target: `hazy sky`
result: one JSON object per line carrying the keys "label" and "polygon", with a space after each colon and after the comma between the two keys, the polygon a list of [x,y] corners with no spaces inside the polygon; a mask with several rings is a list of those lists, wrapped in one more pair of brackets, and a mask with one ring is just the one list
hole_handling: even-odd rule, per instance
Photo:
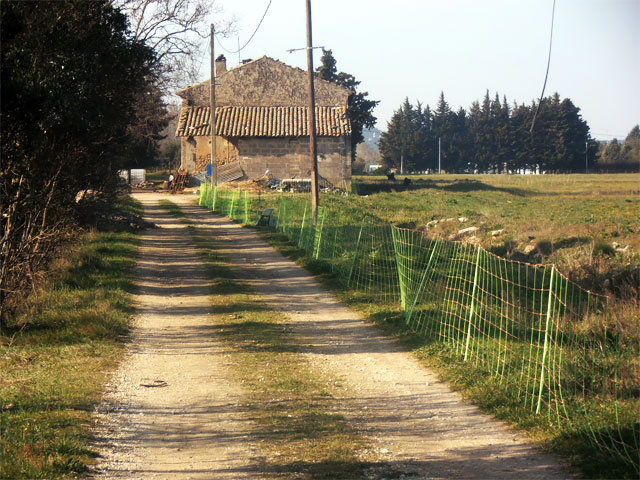
{"label": "hazy sky", "polygon": [[[385,130],[388,120],[406,96],[414,105],[418,100],[435,108],[441,90],[452,109],[468,108],[474,100],[481,100],[486,90],[506,96],[509,102],[528,103],[540,96],[546,70],[553,0],[339,0],[312,0],[313,44],[334,50],[338,70],[355,75],[371,99],[381,100],[375,111],[380,129]],[[600,139],[623,138],[640,119],[640,0],[556,0],[555,18],[550,70],[545,96],[558,92],[562,98],[569,97],[581,110],[591,129],[592,136]],[[305,0],[273,0],[268,12],[254,39],[241,53],[242,59],[266,56],[306,69],[305,51],[287,53],[288,49],[305,47],[306,43]],[[248,41],[264,12],[269,0],[215,0],[226,18],[234,17],[241,45]],[[216,43],[216,54],[226,53],[228,68],[238,64],[238,55],[227,53]],[[227,50],[237,50],[237,36],[218,39]],[[208,61],[203,61],[202,79],[208,78]],[[321,50],[315,50],[314,68],[320,64]]]}

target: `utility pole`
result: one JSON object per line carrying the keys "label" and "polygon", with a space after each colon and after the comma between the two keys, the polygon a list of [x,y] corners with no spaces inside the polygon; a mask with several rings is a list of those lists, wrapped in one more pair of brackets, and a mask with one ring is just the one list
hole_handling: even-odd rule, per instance
{"label": "utility pole", "polygon": [[308,129],[310,140],[311,174],[311,197],[314,226],[317,220],[319,200],[318,181],[317,154],[316,126],[315,111],[315,97],[314,84],[312,34],[311,11],[311,0],[306,0],[307,49],[308,79],[309,88]]}
{"label": "utility pole", "polygon": [[400,170],[400,174],[403,174],[403,156],[401,153],[401,159]]}
{"label": "utility pole", "polygon": [[213,23],[210,26],[210,105],[210,119],[211,141],[211,154],[210,163],[212,187],[217,184],[217,173],[216,150],[216,126],[215,103],[215,68],[214,45],[214,38],[215,32]]}
{"label": "utility pole", "polygon": [[589,173],[588,172],[588,141],[585,141],[585,174]]}
{"label": "utility pole", "polygon": [[438,156],[438,173],[441,174],[441,137],[439,137],[438,142],[439,149]]}

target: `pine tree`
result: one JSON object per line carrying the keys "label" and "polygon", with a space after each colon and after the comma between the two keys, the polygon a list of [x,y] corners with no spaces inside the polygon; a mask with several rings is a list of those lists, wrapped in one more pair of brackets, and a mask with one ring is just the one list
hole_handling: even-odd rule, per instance
{"label": "pine tree", "polygon": [[442,163],[442,169],[446,170],[450,170],[454,168],[457,160],[454,156],[455,149],[453,145],[454,140],[453,136],[454,128],[454,114],[445,99],[444,92],[441,92],[437,107],[433,114],[432,127],[433,134],[436,144],[440,144],[440,148]]}
{"label": "pine tree", "polygon": [[405,171],[412,171],[422,168],[425,164],[425,134],[424,113],[419,105],[416,109],[406,98],[400,108],[396,110],[387,125],[387,131],[381,134],[379,146],[383,161],[386,166],[398,168],[403,164]]}
{"label": "pine tree", "polygon": [[337,63],[335,59],[332,54],[332,49],[327,50],[323,49],[322,51],[321,64],[316,70],[320,78],[327,81],[335,83],[337,78]]}
{"label": "pine tree", "polygon": [[588,149],[588,144],[590,140],[589,129],[586,123],[581,117],[579,113],[580,109],[574,105],[570,99],[566,98],[560,104],[560,113],[558,137],[558,148],[562,155],[558,166],[561,171],[583,171],[585,167],[585,155]]}
{"label": "pine tree", "polygon": [[323,49],[323,54],[321,58],[321,64],[316,70],[317,75],[324,80],[334,83],[346,88],[351,91],[348,100],[347,113],[351,122],[352,134],[351,138],[352,156],[352,161],[355,160],[356,150],[357,145],[364,140],[363,131],[364,128],[371,128],[375,126],[377,119],[373,114],[373,110],[380,102],[368,99],[368,92],[359,92],[358,87],[361,82],[356,80],[354,76],[343,72],[337,73],[337,63],[330,49],[328,50]]}

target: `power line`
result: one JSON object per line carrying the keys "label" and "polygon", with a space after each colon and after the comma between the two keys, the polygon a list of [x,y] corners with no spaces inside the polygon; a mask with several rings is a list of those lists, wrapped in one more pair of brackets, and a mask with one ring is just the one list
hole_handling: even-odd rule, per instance
{"label": "power line", "polygon": [[535,112],[533,118],[530,130],[530,133],[532,133],[537,115],[540,109],[541,104],[543,99],[548,77],[550,64],[551,55],[552,47],[553,34],[554,22],[555,10],[556,0],[553,1],[552,13],[551,26],[549,46],[548,59],[547,67],[546,71],[545,78],[539,103]]}
{"label": "power line", "polygon": [[216,36],[216,39],[220,47],[226,52],[230,54],[240,53],[251,41],[254,37],[261,25],[270,7],[272,0],[269,0],[269,2],[260,21],[257,26],[253,33],[247,42],[241,47],[238,50],[232,51],[229,50],[224,47]]}
{"label": "power line", "polygon": [[591,135],[604,136],[612,137],[620,139],[626,137],[626,134],[618,134],[604,133],[590,132],[593,134]]}
{"label": "power line", "polygon": [[209,43],[206,48],[203,49],[199,62],[197,70],[198,75],[199,73],[203,63],[205,54],[210,52],[210,49],[211,47]]}

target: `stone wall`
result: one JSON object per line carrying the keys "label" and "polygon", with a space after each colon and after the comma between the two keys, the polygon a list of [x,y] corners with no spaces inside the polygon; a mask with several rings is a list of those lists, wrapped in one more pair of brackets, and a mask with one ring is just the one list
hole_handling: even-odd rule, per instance
{"label": "stone wall", "polygon": [[[228,139],[217,136],[216,153],[218,166],[239,160],[247,178],[256,178],[262,176],[267,169],[276,179],[289,178],[310,178],[311,172],[309,153],[309,137],[274,138],[264,137],[234,138]],[[350,149],[350,141],[348,137],[317,137],[318,173],[337,187],[343,187],[345,181],[351,180]],[[181,167],[191,173],[197,173],[205,170],[210,158],[210,139],[206,137],[182,137],[182,162]]]}
{"label": "stone wall", "polygon": [[[309,137],[292,137],[290,138],[240,138],[238,144],[239,157],[243,169],[248,178],[256,178],[264,174],[267,169],[276,179],[289,178],[311,178],[311,167],[309,153]],[[318,171],[320,175],[328,180],[337,187],[343,187],[345,181],[351,180],[350,151],[349,139],[332,137],[319,137],[317,141],[318,163]]]}
{"label": "stone wall", "polygon": [[[191,173],[198,173],[206,170],[206,165],[210,163],[211,151],[211,142],[209,137],[182,137],[181,160],[181,168]],[[216,139],[216,157],[218,166],[233,162],[238,160],[238,156],[237,139],[229,139],[218,136]]]}

